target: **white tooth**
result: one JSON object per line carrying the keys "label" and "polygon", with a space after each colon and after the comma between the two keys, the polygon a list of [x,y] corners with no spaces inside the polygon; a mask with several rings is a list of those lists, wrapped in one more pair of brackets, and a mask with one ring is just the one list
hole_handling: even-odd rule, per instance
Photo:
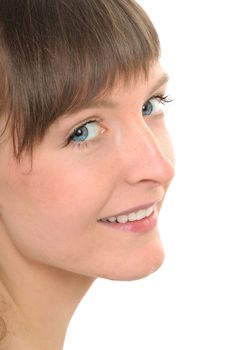
{"label": "white tooth", "polygon": [[134,213],[132,213],[128,215],[128,220],[131,221],[136,221],[137,219],[136,213],[132,212]]}
{"label": "white tooth", "polygon": [[117,222],[122,223],[126,223],[128,220],[127,215],[122,215],[117,217]]}
{"label": "white tooth", "polygon": [[112,223],[116,222],[116,217],[111,217],[106,220],[110,221]]}
{"label": "white tooth", "polygon": [[147,209],[146,212],[146,217],[150,216],[153,211],[153,207],[151,207]]}
{"label": "white tooth", "polygon": [[139,210],[136,214],[137,220],[140,220],[146,216],[146,210]]}
{"label": "white tooth", "polygon": [[140,220],[146,217],[150,216],[154,209],[152,208],[154,207],[149,207],[151,208],[145,209],[139,210],[139,211],[135,213],[136,212],[131,213],[128,215],[123,215],[116,217],[110,217],[106,220],[112,223],[118,222],[119,223],[125,223],[129,221],[131,222],[133,221]]}

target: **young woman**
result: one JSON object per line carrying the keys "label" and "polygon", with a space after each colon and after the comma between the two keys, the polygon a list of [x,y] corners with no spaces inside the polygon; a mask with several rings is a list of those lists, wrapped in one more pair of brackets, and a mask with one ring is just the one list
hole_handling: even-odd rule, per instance
{"label": "young woman", "polygon": [[158,228],[158,216],[167,190],[174,175],[174,157],[170,138],[165,125],[163,106],[170,100],[165,94],[168,77],[159,63],[160,49],[158,36],[148,17],[134,0],[26,0],[0,0],[0,233],[0,348],[12,350],[62,350],[67,327],[74,311],[84,295],[97,277],[115,280],[133,280],[142,278],[152,273],[161,265],[164,255]]}

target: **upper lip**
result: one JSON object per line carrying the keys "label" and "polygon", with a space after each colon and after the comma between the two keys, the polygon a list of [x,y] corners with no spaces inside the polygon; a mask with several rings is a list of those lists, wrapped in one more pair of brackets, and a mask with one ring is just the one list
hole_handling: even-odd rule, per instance
{"label": "upper lip", "polygon": [[149,203],[134,207],[131,208],[126,210],[119,213],[114,214],[100,219],[100,220],[104,220],[110,217],[115,217],[123,215],[127,215],[133,212],[135,212],[139,210],[146,209],[147,209],[152,206],[153,206],[158,202],[162,200],[163,199],[159,199],[154,202]]}

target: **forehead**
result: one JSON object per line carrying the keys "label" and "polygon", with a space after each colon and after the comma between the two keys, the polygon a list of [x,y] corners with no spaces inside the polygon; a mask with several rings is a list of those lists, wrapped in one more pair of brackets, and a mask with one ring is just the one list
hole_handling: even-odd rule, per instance
{"label": "forehead", "polygon": [[129,79],[128,79],[123,76],[118,76],[113,85],[108,89],[107,89],[101,93],[96,97],[96,101],[103,100],[108,97],[113,95],[116,97],[119,92],[130,90],[137,86],[143,85],[144,86],[150,86],[150,84],[157,85],[157,89],[159,84],[164,84],[164,82],[168,80],[168,76],[167,75],[163,70],[159,62],[160,61],[156,61],[151,64],[147,75],[142,71],[140,71]]}
{"label": "forehead", "polygon": [[159,89],[162,86],[167,83],[169,79],[168,75],[164,72],[158,60],[151,65],[149,70],[147,76],[142,72],[134,77],[130,80],[126,80],[123,76],[117,78],[112,86],[101,91],[99,94],[76,110],[75,109],[64,115],[67,117],[75,112],[90,108],[113,108],[117,106],[117,101],[122,97],[136,90],[147,90],[146,93],[148,96]]}

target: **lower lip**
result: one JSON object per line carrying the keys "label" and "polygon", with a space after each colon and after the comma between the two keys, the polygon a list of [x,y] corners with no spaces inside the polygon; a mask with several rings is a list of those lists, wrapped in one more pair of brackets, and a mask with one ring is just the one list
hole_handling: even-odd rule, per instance
{"label": "lower lip", "polygon": [[154,229],[157,224],[158,219],[156,214],[153,212],[150,216],[146,217],[143,219],[137,221],[133,221],[125,223],[113,223],[102,221],[99,222],[110,228],[117,230],[130,232],[141,233],[147,233]]}

